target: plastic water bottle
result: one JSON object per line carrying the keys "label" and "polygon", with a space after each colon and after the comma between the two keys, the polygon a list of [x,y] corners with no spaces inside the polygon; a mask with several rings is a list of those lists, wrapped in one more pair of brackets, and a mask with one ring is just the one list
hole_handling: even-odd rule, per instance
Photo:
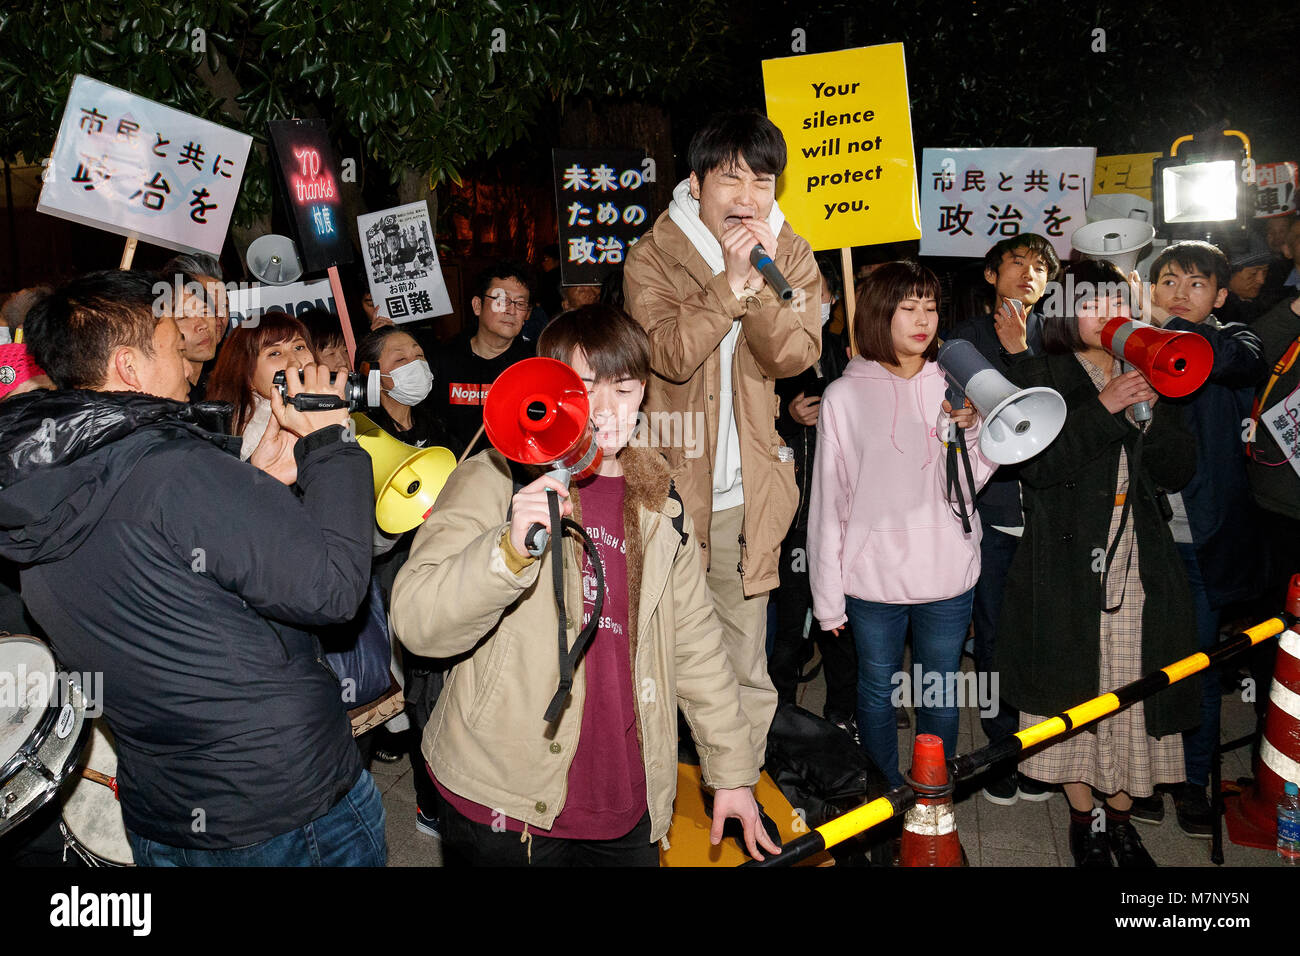
{"label": "plastic water bottle", "polygon": [[1280,859],[1292,865],[1300,865],[1300,790],[1296,783],[1287,781],[1284,787],[1284,791],[1277,808],[1277,852]]}

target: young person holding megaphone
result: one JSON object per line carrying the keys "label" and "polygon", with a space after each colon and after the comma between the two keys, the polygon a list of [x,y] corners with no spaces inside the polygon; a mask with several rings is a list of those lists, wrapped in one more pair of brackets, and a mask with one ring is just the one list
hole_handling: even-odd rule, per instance
{"label": "young person holding megaphone", "polygon": [[[593,304],[559,315],[538,338],[539,372],[524,375],[523,397],[500,421],[522,443],[552,439],[548,426],[573,410],[583,448],[590,453],[569,484],[511,463],[495,448],[470,457],[451,474],[395,582],[391,621],[402,643],[417,654],[457,659],[425,731],[422,748],[430,774],[444,799],[443,839],[453,858],[477,865],[658,865],[658,848],[669,827],[677,779],[677,709],[680,704],[699,746],[703,779],[714,792],[712,843],[720,842],[727,817],[740,819],[748,852],[757,859],[779,850],[764,830],[751,788],[760,776],[735,674],[724,649],[693,527],[659,452],[634,439],[651,362],[647,332],[617,308]],[[558,495],[558,515],[579,521],[587,539],[576,549],[573,526],[554,527],[548,489]],[[488,406],[511,392],[506,373],[494,383]],[[553,537],[548,547],[531,551],[535,523]],[[503,446],[492,407],[484,407],[488,436]],[[569,379],[583,403],[554,398]],[[574,663],[571,649],[591,640]],[[557,663],[556,629],[565,641]]]}
{"label": "young person holding megaphone", "polygon": [[[1020,467],[1026,527],[1008,576],[997,636],[996,664],[1003,696],[1020,710],[1022,729],[1196,651],[1195,624],[1186,576],[1165,516],[1166,492],[1181,490],[1194,475],[1197,449],[1177,407],[1161,398],[1138,370],[1126,372],[1102,343],[1107,322],[1129,316],[1127,279],[1108,262],[1085,261],[1068,266],[1062,279],[1073,295],[1044,319],[1042,357],[1022,350],[1008,356],[1008,377],[1021,387],[1048,385],[1065,397],[1068,417],[1054,444]],[[1078,866],[1118,866],[1154,866],[1129,818],[1134,797],[1149,797],[1156,785],[1185,779],[1181,731],[1197,725],[1197,688],[1187,681],[1028,756],[1019,767],[1033,779],[1064,786],[1071,814],[1070,845]],[[1094,810],[1093,789],[1106,795],[1104,820]],[[1134,415],[1134,404],[1151,405],[1149,423]]]}

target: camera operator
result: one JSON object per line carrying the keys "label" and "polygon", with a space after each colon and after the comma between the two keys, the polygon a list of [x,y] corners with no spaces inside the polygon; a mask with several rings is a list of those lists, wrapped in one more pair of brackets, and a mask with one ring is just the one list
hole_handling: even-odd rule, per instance
{"label": "camera operator", "polygon": [[[103,673],[101,706],[117,741],[121,810],[136,862],[145,865],[382,865],[386,858],[383,806],[374,782],[362,766],[335,678],[322,662],[318,641],[306,628],[350,620],[367,590],[373,513],[369,459],[357,443],[344,441],[347,411],[300,413],[271,392],[271,415],[282,441],[263,473],[237,459],[238,442],[217,433],[202,408],[184,404],[189,387],[182,338],[172,317],[153,314],[152,279],[132,272],[100,272],[72,280],[46,298],[29,317],[29,347],[60,390],[20,396],[0,407],[0,556],[23,563],[22,595],[65,669]],[[288,393],[332,391],[327,368],[310,364],[288,378]]]}

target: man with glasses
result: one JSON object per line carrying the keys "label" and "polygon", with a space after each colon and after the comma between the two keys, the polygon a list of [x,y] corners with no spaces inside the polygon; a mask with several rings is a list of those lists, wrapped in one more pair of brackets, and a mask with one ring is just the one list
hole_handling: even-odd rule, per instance
{"label": "man with glasses", "polygon": [[472,455],[488,447],[487,437],[478,434],[483,422],[482,406],[490,385],[508,366],[533,355],[533,346],[519,336],[531,310],[533,278],[526,266],[510,260],[500,260],[479,275],[471,305],[478,327],[467,326],[457,338],[436,353],[432,364],[435,380],[432,396],[436,411],[454,439],[452,450],[458,457],[473,443]]}

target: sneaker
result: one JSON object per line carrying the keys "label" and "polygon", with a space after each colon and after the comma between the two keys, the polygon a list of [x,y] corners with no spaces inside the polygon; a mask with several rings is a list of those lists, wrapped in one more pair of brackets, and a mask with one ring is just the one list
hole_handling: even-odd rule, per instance
{"label": "sneaker", "polygon": [[1051,786],[1032,779],[1020,774],[1018,778],[1017,787],[1019,797],[1030,802],[1041,802],[1049,800],[1055,791]]}
{"label": "sneaker", "polygon": [[1133,798],[1131,817],[1132,821],[1153,825],[1158,825],[1163,822],[1165,811],[1163,795],[1158,792],[1149,797]]}
{"label": "sneaker", "polygon": [[1143,845],[1135,827],[1130,823],[1109,823],[1107,834],[1111,850],[1114,854],[1116,865],[1122,868],[1155,868],[1156,864]]}
{"label": "sneaker", "polygon": [[441,835],[439,826],[439,822],[436,817],[425,815],[417,806],[416,819],[416,826],[417,832],[440,839]]}
{"label": "sneaker", "polygon": [[1209,838],[1213,832],[1214,815],[1204,788],[1190,783],[1186,783],[1174,790],[1174,799],[1177,822],[1184,833],[1194,838]]}
{"label": "sneaker", "polygon": [[1083,868],[1097,868],[1113,866],[1106,832],[1094,832],[1090,823],[1076,823],[1071,821],[1069,839],[1076,867]]}
{"label": "sneaker", "polygon": [[1007,774],[996,778],[987,783],[982,789],[983,796],[991,803],[1001,806],[1012,806],[1018,801],[1018,775],[1014,770]]}

